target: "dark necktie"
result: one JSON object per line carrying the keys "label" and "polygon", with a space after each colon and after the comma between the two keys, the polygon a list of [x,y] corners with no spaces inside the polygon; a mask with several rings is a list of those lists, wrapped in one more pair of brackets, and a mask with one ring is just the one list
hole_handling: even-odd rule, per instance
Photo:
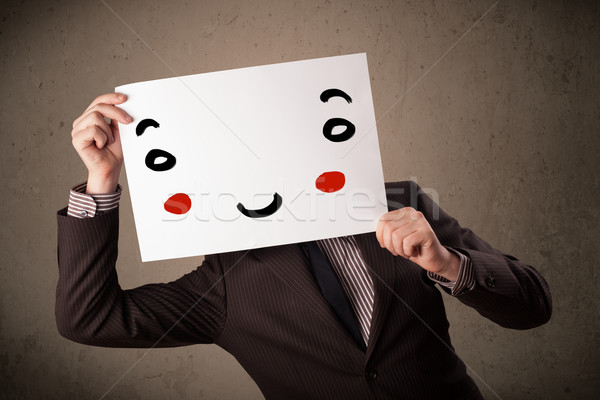
{"label": "dark necktie", "polygon": [[319,286],[324,297],[330,305],[337,316],[348,332],[363,351],[366,351],[366,346],[359,329],[359,326],[355,315],[336,274],[329,262],[327,258],[320,249],[315,241],[300,244],[310,261],[312,272]]}

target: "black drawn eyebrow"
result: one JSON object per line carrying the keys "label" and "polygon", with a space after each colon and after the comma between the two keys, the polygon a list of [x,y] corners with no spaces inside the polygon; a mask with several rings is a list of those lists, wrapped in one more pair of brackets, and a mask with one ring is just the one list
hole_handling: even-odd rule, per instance
{"label": "black drawn eyebrow", "polygon": [[341,97],[347,101],[347,103],[352,103],[352,99],[348,94],[343,91],[339,89],[333,88],[325,90],[321,93],[320,98],[322,102],[327,102],[330,98],[335,97]]}
{"label": "black drawn eyebrow", "polygon": [[159,123],[152,119],[145,119],[141,121],[140,121],[136,127],[136,134],[137,136],[141,136],[148,127],[152,127],[157,128],[160,126]]}

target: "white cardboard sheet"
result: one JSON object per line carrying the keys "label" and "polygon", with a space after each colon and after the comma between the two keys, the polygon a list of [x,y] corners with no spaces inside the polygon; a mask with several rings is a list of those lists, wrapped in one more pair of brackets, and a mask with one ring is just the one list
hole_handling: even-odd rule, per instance
{"label": "white cardboard sheet", "polygon": [[[117,87],[115,91],[127,94],[128,100],[120,106],[134,118],[133,123],[120,127],[126,169],[142,260],[148,261],[209,254],[307,241],[374,231],[379,217],[387,211],[384,185],[366,55],[354,54],[141,82]],[[327,171],[336,184],[322,186],[316,179]],[[354,134],[349,137],[349,123],[354,126]],[[340,172],[344,182],[340,189]]]}

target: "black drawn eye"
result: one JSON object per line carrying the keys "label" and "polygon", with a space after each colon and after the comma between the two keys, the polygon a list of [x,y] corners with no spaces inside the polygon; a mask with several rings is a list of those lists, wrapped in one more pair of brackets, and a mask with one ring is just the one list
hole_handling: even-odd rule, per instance
{"label": "black drawn eye", "polygon": [[[323,125],[323,134],[325,138],[333,142],[343,142],[349,140],[355,133],[356,129],[354,124],[347,120],[342,118],[331,118]],[[341,90],[336,88],[331,88],[322,92],[320,96],[320,100],[325,103],[334,97],[342,97],[348,104],[352,104],[352,99],[348,94]],[[333,133],[335,127],[345,127],[345,130],[340,133]]]}
{"label": "black drawn eye", "polygon": [[153,149],[148,152],[145,159],[145,163],[148,168],[154,171],[159,172],[166,171],[171,169],[175,166],[176,162],[176,158],[170,153],[166,151],[159,149]]}
{"label": "black drawn eye", "polygon": [[137,136],[141,136],[148,127],[152,127],[157,128],[160,126],[155,120],[151,119],[145,119],[141,121],[140,121],[136,127],[136,134]]}
{"label": "black drawn eye", "polygon": [[[176,158],[170,153],[164,150],[158,149],[151,149],[145,157],[145,165],[150,169],[157,172],[167,171],[173,168],[176,163]],[[139,122],[136,128],[136,135],[141,136],[148,127],[158,128],[160,126],[158,122],[150,118],[146,118]]]}
{"label": "black drawn eye", "polygon": [[[323,127],[323,134],[325,138],[333,142],[342,142],[350,139],[354,135],[356,130],[354,124],[347,120],[342,118],[332,118],[325,123]],[[339,126],[343,126],[347,128],[344,131],[338,134],[333,133],[334,128]]]}

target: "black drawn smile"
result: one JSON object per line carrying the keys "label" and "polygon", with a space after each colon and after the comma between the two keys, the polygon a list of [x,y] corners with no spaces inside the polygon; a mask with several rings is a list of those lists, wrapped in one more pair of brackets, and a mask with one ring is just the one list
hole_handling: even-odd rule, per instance
{"label": "black drawn smile", "polygon": [[281,207],[282,203],[282,198],[278,193],[274,193],[273,200],[270,204],[265,207],[261,209],[252,210],[248,210],[241,202],[237,204],[237,207],[240,212],[247,217],[252,218],[258,218],[265,217],[269,216],[273,214]]}

